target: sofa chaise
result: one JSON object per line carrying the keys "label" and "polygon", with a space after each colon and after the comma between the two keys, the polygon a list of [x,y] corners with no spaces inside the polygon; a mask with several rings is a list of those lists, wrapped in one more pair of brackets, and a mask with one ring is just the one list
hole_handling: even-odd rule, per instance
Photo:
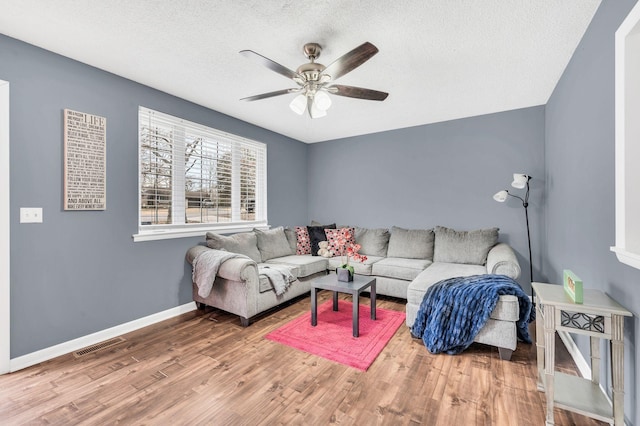
{"label": "sofa chaise", "polygon": [[[356,274],[376,277],[377,294],[406,299],[406,326],[412,326],[424,295],[430,286],[443,279],[482,274],[500,274],[515,279],[520,275],[521,270],[514,252],[507,244],[498,242],[498,228],[470,231],[459,231],[439,226],[434,229],[409,230],[393,226],[390,230],[354,227],[355,241],[361,245],[360,253],[368,257],[364,262],[351,262]],[[327,258],[304,253],[301,249],[300,227],[290,228],[277,227],[266,231],[257,230],[226,236],[207,233],[206,244],[190,248],[187,253],[187,261],[192,264],[197,256],[208,250],[238,253],[245,257],[228,259],[220,265],[209,295],[200,295],[198,285],[193,282],[193,298],[199,307],[210,306],[238,315],[243,326],[248,326],[252,318],[291,299],[310,292],[310,283],[315,277],[333,272],[345,261],[339,256]],[[516,296],[502,295],[490,318],[474,340],[480,343],[497,346],[501,359],[509,359],[517,344],[516,323],[519,317],[518,302]],[[259,274],[259,267],[275,265],[288,267],[295,279],[283,294],[278,295],[267,277]],[[323,226],[318,224],[307,232],[322,230]]]}

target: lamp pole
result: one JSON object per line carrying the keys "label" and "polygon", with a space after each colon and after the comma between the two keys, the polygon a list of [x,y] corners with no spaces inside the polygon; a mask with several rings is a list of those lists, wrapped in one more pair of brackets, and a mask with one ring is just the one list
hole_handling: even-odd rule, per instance
{"label": "lamp pole", "polygon": [[[504,202],[508,196],[515,197],[521,201],[525,212],[525,216],[527,232],[529,261],[530,277],[530,285],[533,281],[533,271],[532,256],[530,232],[528,213],[528,204],[530,189],[529,181],[531,180],[531,176],[525,175],[514,174],[514,178],[518,176],[519,180],[514,180],[513,186],[519,189],[526,188],[525,196],[523,198],[517,195],[513,194],[506,190],[501,191],[494,195],[494,199],[500,202]],[[531,285],[531,296],[533,302],[534,300],[533,289]]]}
{"label": "lamp pole", "polygon": [[[525,198],[523,201],[523,205],[525,212],[526,225],[527,229],[528,247],[529,256],[530,276],[530,284],[532,284],[533,280],[532,254],[531,246],[530,231],[528,213],[529,184],[530,177],[528,177],[526,185],[526,193]],[[533,288],[531,288],[532,302],[533,300]]]}

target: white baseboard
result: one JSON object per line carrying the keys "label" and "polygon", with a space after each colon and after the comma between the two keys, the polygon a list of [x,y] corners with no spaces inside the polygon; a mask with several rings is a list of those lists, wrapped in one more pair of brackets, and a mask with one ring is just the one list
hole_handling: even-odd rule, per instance
{"label": "white baseboard", "polygon": [[75,351],[119,336],[179,315],[195,310],[196,308],[194,301],[186,304],[160,312],[126,323],[63,343],[31,353],[10,360],[10,371],[14,372],[34,365]]}

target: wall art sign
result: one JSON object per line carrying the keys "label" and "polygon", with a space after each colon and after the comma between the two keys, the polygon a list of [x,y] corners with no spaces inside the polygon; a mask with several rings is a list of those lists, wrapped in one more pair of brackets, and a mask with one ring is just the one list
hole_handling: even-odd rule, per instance
{"label": "wall art sign", "polygon": [[64,109],[64,210],[106,210],[106,118],[91,114]]}

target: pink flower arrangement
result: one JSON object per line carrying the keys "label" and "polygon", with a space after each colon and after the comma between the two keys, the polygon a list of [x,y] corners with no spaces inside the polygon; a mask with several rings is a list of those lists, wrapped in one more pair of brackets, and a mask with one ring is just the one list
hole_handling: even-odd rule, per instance
{"label": "pink flower arrangement", "polygon": [[[343,262],[342,268],[347,268],[353,270],[349,265],[350,257],[357,261],[363,262],[367,260],[367,256],[359,254],[358,252],[361,248],[361,245],[354,242],[353,235],[349,230],[345,230],[343,234],[337,237],[336,242],[336,246],[338,250],[338,254]],[[346,255],[346,262],[343,260]]]}

